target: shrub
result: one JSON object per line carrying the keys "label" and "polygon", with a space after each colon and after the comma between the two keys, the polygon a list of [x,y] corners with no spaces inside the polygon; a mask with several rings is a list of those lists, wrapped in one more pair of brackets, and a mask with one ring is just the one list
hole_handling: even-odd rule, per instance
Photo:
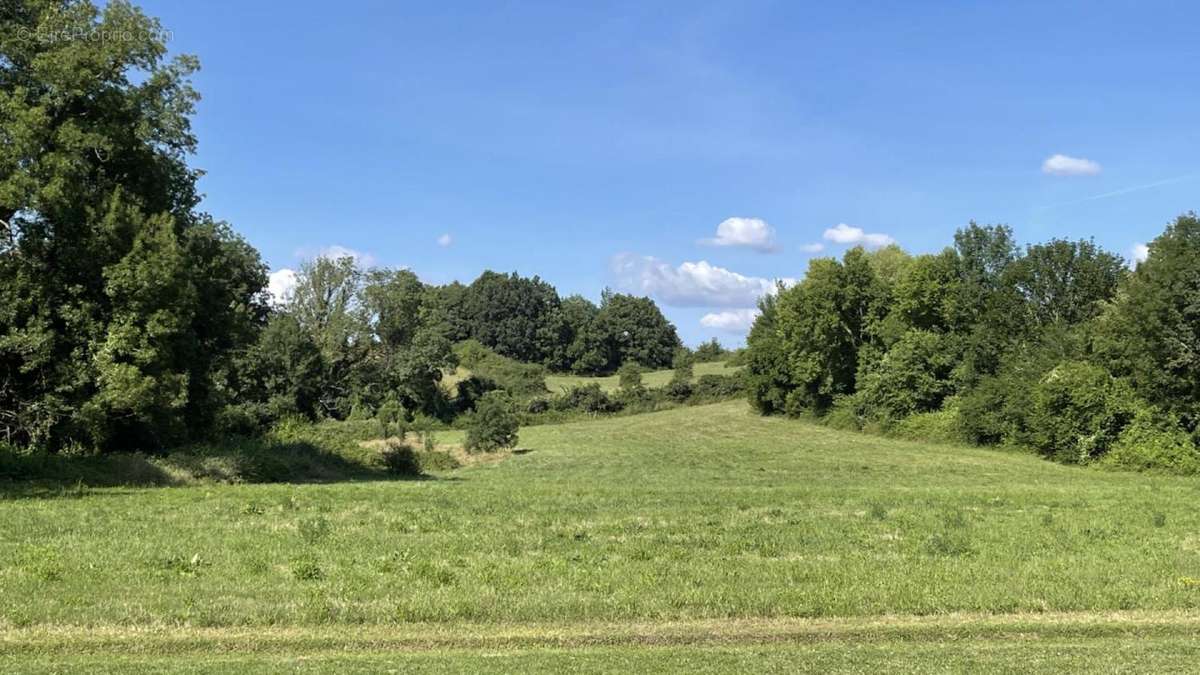
{"label": "shrub", "polygon": [[473,339],[469,339],[458,343],[454,346],[453,350],[462,366],[468,369],[475,370],[485,361],[490,358],[497,355],[490,349],[478,341]]}
{"label": "shrub", "polygon": [[869,413],[887,425],[914,414],[936,410],[953,390],[951,374],[957,359],[955,351],[944,336],[923,330],[909,330],[867,372],[860,376],[860,390]]}
{"label": "shrub", "polygon": [[1030,439],[1035,448],[1044,454],[1064,463],[1084,463],[1103,454],[1111,447],[1138,410],[1139,404],[1132,391],[1125,382],[1115,379],[1102,367],[1080,362],[1065,362],[1049,372],[1033,389],[1030,416]]}
{"label": "shrub", "polygon": [[690,376],[684,377],[680,375],[681,371],[677,369],[674,375],[670,381],[664,388],[664,392],[668,397],[677,402],[681,402],[685,401],[693,395],[693,388],[690,382]]}
{"label": "shrub", "polygon": [[526,408],[527,413],[532,414],[540,414],[550,410],[550,401],[545,398],[534,398],[527,403]]}
{"label": "shrub", "polygon": [[672,362],[672,367],[674,370],[673,378],[688,381],[692,379],[694,372],[694,365],[695,359],[693,353],[686,348],[679,348],[675,353]]}
{"label": "shrub", "polygon": [[826,425],[834,429],[852,431],[859,431],[863,429],[865,421],[860,397],[855,395],[837,397],[821,421]]}
{"label": "shrub", "polygon": [[1107,468],[1143,471],[1158,471],[1184,475],[1195,475],[1200,473],[1200,451],[1191,437],[1172,419],[1156,419],[1148,408],[1139,412],[1120,435],[1116,443],[1100,460],[1100,464]]}
{"label": "shrub", "polygon": [[460,414],[474,410],[477,402],[487,392],[501,389],[500,385],[488,378],[474,374],[458,382],[453,403],[453,407],[456,413]]}
{"label": "shrub", "polygon": [[[503,389],[515,397],[521,398],[546,393],[545,381],[546,371],[542,365],[521,362],[501,355],[474,340],[467,340],[456,345],[454,349],[461,365],[469,369],[478,382],[472,383],[463,382],[459,384],[461,397],[463,384],[467,385],[475,396],[475,400],[487,390],[498,388]],[[461,410],[471,409],[460,406]]]}
{"label": "shrub", "polygon": [[623,365],[618,369],[619,386],[622,391],[632,391],[642,387],[642,368],[635,363],[630,362]]}
{"label": "shrub", "polygon": [[712,338],[710,341],[703,343],[695,349],[694,354],[696,362],[712,362],[719,361],[726,357],[729,353],[720,343],[716,338]]}
{"label": "shrub", "polygon": [[623,410],[632,410],[646,411],[654,409],[654,403],[658,396],[659,392],[651,390],[641,385],[631,388],[622,388],[618,390],[613,398],[616,405]]}
{"label": "shrub", "polygon": [[962,396],[960,401],[959,432],[967,441],[980,445],[993,445],[1014,439],[1021,424],[1009,412],[1006,383],[998,377],[990,377],[983,380],[975,387]]}
{"label": "shrub", "polygon": [[421,464],[411,446],[400,442],[389,442],[382,453],[382,458],[385,468],[390,474],[400,476],[419,476],[422,472]]}
{"label": "shrub", "polygon": [[719,375],[713,374],[700,376],[693,386],[692,396],[697,399],[706,400],[723,400],[742,396],[745,392],[745,378],[739,373],[728,375]]}
{"label": "shrub", "polygon": [[593,414],[616,412],[621,409],[621,405],[610,397],[603,390],[598,383],[590,383],[586,385],[576,386],[554,400],[553,407],[559,411],[577,410]]}
{"label": "shrub", "polygon": [[[402,427],[404,418],[404,411],[402,405],[393,397],[389,397],[380,406],[376,412],[376,419],[380,425],[383,439],[389,437],[389,432],[393,424],[398,427]],[[398,432],[398,435],[404,435]]]}
{"label": "shrub", "polygon": [[360,402],[353,403],[348,419],[352,421],[361,421],[375,418],[375,412],[368,403]]}
{"label": "shrub", "polygon": [[489,392],[482,397],[468,421],[468,429],[465,447],[470,452],[493,452],[500,449],[515,446],[518,439],[518,430],[519,424],[512,398],[503,392]]}
{"label": "shrub", "polygon": [[909,440],[942,443],[959,443],[963,441],[958,403],[951,399],[941,410],[914,414],[898,422],[891,430],[892,435]]}

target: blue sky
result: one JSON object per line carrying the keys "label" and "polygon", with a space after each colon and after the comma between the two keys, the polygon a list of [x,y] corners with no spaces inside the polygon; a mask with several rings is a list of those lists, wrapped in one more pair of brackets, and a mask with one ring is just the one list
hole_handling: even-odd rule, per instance
{"label": "blue sky", "polygon": [[290,2],[142,0],[141,5],[173,32],[170,49],[199,55],[203,68],[194,81],[203,96],[195,122],[206,211],[230,222],[260,249],[273,270],[296,267],[302,258],[341,246],[383,266],[408,266],[429,282],[471,281],[484,268],[541,275],[561,291],[596,298],[605,286],[654,295],[689,344],[714,336],[738,344],[754,295],[776,278],[801,278],[811,256],[839,254],[851,243],[894,240],[911,252],[937,251],[968,221],[1011,224],[1021,242],[1087,237],[1127,256],[1182,211],[1200,208],[1200,42],[1194,38],[1200,9],[1187,3],[755,3],[502,3]]}

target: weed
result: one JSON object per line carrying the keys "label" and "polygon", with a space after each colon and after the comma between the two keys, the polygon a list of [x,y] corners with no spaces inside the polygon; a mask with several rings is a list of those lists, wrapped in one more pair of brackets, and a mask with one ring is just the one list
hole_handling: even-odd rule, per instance
{"label": "weed", "polygon": [[322,516],[300,520],[297,525],[298,532],[302,540],[309,545],[314,545],[320,542],[330,535],[332,527],[328,519]]}
{"label": "weed", "polygon": [[888,512],[887,508],[881,504],[876,502],[869,505],[868,514],[872,519],[881,521],[886,519]]}
{"label": "weed", "polygon": [[325,575],[324,571],[316,560],[310,557],[301,557],[292,560],[290,568],[293,578],[302,581],[315,581],[323,579]]}

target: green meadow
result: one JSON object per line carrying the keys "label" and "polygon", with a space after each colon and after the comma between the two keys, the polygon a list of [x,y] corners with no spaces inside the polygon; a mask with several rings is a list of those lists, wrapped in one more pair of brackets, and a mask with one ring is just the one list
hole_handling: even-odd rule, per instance
{"label": "green meadow", "polygon": [[[614,375],[603,377],[579,376],[575,375],[552,373],[546,377],[546,385],[550,392],[556,394],[575,387],[595,383],[599,384],[604,391],[613,392],[619,388],[619,375]],[[706,375],[730,375],[737,372],[740,368],[736,366],[731,367],[722,361],[695,363],[693,367],[693,380]],[[651,388],[663,387],[669,383],[674,373],[671,369],[649,371],[642,374],[642,385]]]}
{"label": "green meadow", "polygon": [[400,668],[432,671],[811,670],[1053,670],[1065,667],[1188,668],[1200,650],[1200,517],[1195,508],[1200,486],[1194,479],[1103,471],[1058,465],[1021,453],[926,444],[841,432],[801,421],[757,416],[741,401],[642,415],[522,429],[517,451],[416,480],[359,479],[309,484],[202,484],[179,487],[0,486],[0,668],[7,672],[275,671],[364,672]]}

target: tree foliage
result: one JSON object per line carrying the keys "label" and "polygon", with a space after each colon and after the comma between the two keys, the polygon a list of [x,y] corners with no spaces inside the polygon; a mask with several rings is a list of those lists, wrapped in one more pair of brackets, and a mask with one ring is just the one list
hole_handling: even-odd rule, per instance
{"label": "tree foliage", "polygon": [[1191,467],[1191,453],[1178,451],[1178,433],[1194,433],[1200,420],[1200,327],[1200,219],[1186,213],[1151,244],[1149,257],[1130,274],[1123,259],[1088,241],[1055,240],[1018,249],[1009,227],[971,224],[955,233],[954,244],[941,252],[908,258],[896,249],[871,253],[852,248],[841,260],[814,259],[803,281],[764,301],[746,348],[747,384],[752,403],[763,413],[826,413],[836,402],[835,421],[858,429],[869,422],[882,429],[918,429],[929,425],[905,421],[935,414],[938,425],[955,422],[962,437],[975,442],[1023,445],[1063,462],[1093,462],[1118,445],[1124,429],[1136,419],[1144,420],[1138,438],[1156,438],[1156,453],[1140,453],[1125,443],[1121,463],[1142,466],[1153,457]]}
{"label": "tree foliage", "polygon": [[[198,97],[188,81],[197,61],[185,55],[167,63],[160,26],[124,1],[109,2],[102,10],[87,2],[22,2],[0,11],[0,183],[0,430],[6,439],[54,447],[73,442],[104,447],[156,449],[207,432],[227,401],[226,379],[236,352],[251,343],[267,312],[261,295],[266,273],[255,251],[223,225],[196,210],[198,172],[185,161],[196,145],[188,120]],[[81,34],[100,32],[130,36],[122,40],[49,40],[36,37],[51,32]]]}
{"label": "tree foliage", "polygon": [[513,447],[517,444],[519,424],[514,402],[507,393],[496,391],[485,393],[479,401],[473,414],[469,417],[465,447],[470,452],[492,452],[505,448]]}

